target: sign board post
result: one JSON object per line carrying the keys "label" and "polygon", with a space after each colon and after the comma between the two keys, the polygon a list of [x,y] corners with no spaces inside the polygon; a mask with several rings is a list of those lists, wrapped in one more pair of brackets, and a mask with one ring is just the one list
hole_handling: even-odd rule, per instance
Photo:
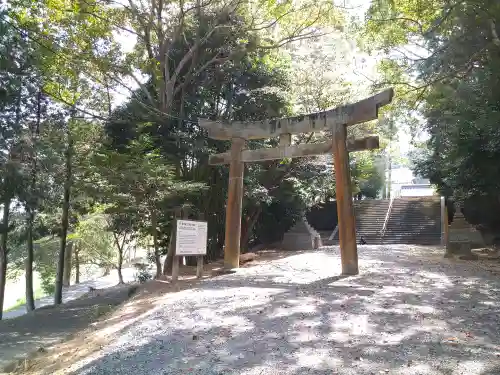
{"label": "sign board post", "polygon": [[196,274],[197,278],[201,278],[203,273],[203,256],[206,255],[207,249],[207,231],[208,225],[206,221],[182,220],[177,219],[175,225],[176,225],[175,238],[175,250],[172,274],[172,282],[176,282],[179,274],[179,263],[180,257],[187,256],[197,256],[197,269]]}

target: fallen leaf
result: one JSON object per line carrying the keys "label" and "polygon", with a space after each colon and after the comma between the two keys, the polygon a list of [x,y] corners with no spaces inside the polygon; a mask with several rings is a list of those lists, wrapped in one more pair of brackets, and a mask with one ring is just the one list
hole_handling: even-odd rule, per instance
{"label": "fallen leaf", "polygon": [[457,338],[455,337],[451,337],[447,339],[446,338],[445,342],[451,345],[458,345],[459,343]]}

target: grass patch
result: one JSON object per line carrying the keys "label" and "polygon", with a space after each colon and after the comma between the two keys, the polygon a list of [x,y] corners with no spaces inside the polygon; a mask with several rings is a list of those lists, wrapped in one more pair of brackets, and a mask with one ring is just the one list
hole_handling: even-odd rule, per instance
{"label": "grass patch", "polygon": [[[4,312],[8,312],[17,309],[22,306],[26,305],[26,300],[25,296],[21,297],[22,298],[17,299],[15,304],[2,311]],[[43,290],[42,288],[36,288],[34,292],[34,299],[36,300],[40,298],[44,297],[47,295]]]}

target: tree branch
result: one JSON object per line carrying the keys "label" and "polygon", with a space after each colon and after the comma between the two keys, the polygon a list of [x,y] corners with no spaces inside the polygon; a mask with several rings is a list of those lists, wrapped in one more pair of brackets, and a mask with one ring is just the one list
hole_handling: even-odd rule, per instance
{"label": "tree branch", "polygon": [[454,8],[463,3],[463,1],[460,1],[450,6],[449,7],[441,18],[435,21],[433,25],[427,30],[426,31],[423,36],[426,36],[438,29],[449,17],[454,9]]}
{"label": "tree branch", "polygon": [[399,21],[403,21],[415,24],[419,29],[419,33],[423,35],[424,33],[423,29],[423,25],[417,20],[405,17],[392,17],[394,18],[374,19],[375,18],[370,19],[370,21],[378,23],[386,23]]}
{"label": "tree branch", "polygon": [[189,50],[183,57],[177,66],[171,79],[175,82],[185,64],[189,61],[197,49],[206,42],[215,31],[217,29],[222,26],[216,25],[209,31],[205,34],[205,36],[198,41],[193,44]]}
{"label": "tree branch", "polygon": [[498,47],[500,47],[500,39],[497,32],[496,28],[496,24],[494,20],[490,18],[489,17],[488,21],[491,31],[493,43]]}
{"label": "tree branch", "polygon": [[228,61],[230,58],[234,56],[235,55],[231,55],[226,57],[216,57],[220,55],[218,54],[205,63],[198,69],[193,73],[190,72],[186,77],[184,81],[176,86],[175,90],[174,91],[174,96],[177,95],[182,88],[189,83],[191,78],[195,77],[211,65]]}

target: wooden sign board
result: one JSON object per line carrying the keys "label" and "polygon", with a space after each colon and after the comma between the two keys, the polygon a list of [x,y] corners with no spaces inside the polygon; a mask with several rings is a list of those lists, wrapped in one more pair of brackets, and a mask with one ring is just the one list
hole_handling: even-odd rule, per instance
{"label": "wooden sign board", "polygon": [[183,220],[177,220],[176,239],[176,247],[175,255],[179,256],[200,255],[206,255],[207,249],[207,222],[203,221]]}
{"label": "wooden sign board", "polygon": [[197,258],[196,278],[201,279],[203,275],[203,257],[207,252],[207,233],[208,225],[206,221],[184,220],[176,219],[175,240],[175,250],[172,269],[172,283],[176,283],[179,275],[179,262],[182,257],[187,256],[196,256]]}

